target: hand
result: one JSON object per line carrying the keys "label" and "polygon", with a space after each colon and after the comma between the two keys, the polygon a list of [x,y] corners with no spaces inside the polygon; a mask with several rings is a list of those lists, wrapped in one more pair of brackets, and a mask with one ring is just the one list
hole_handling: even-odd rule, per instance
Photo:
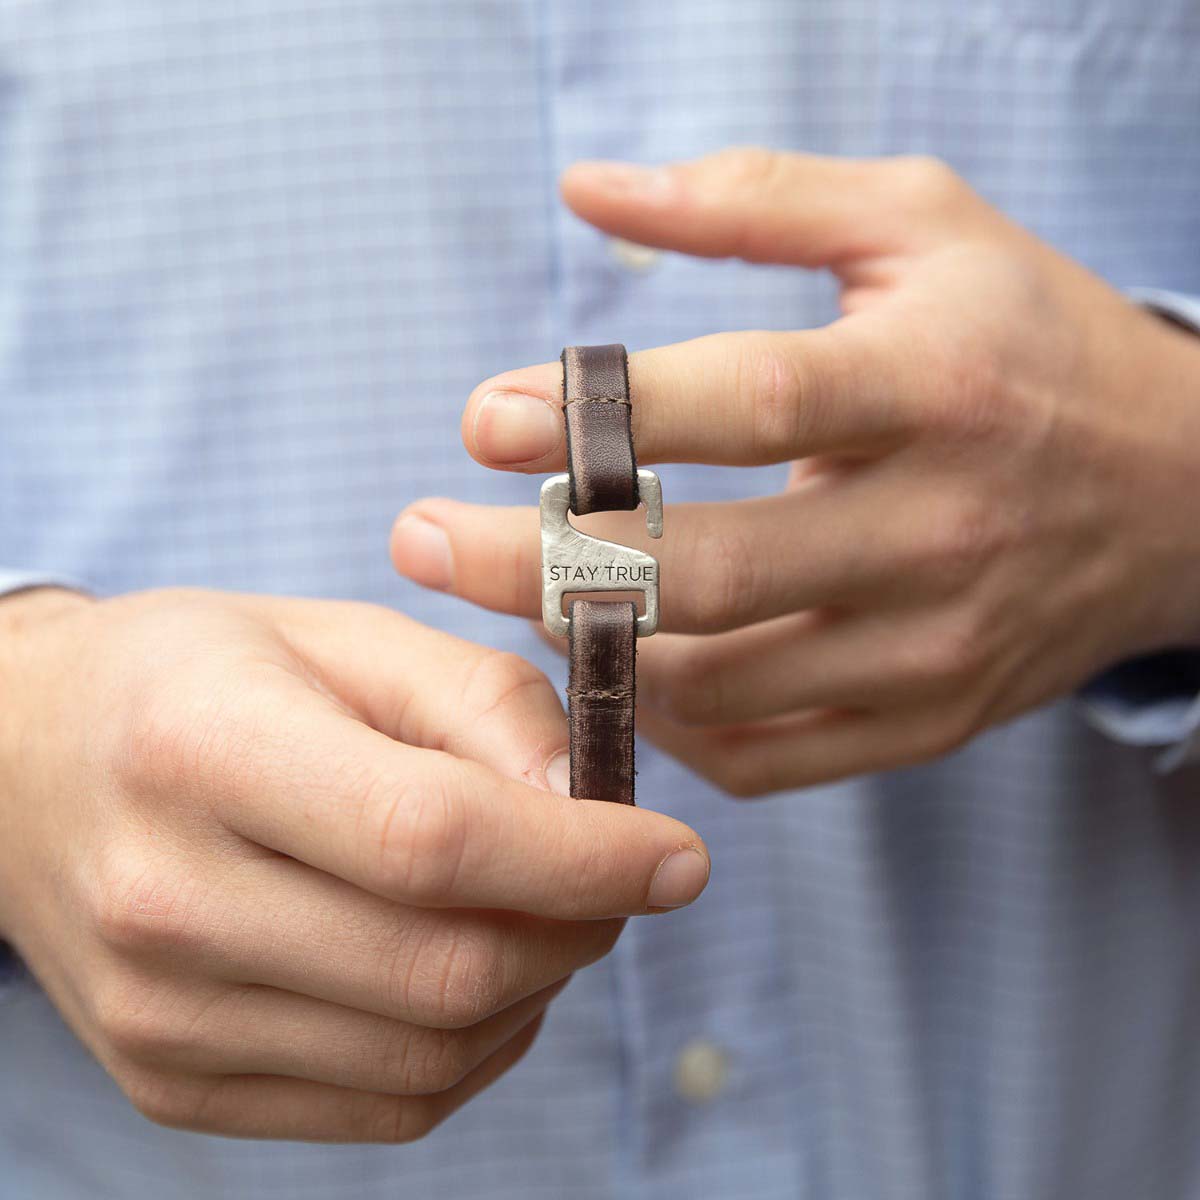
{"label": "hand", "polygon": [[[580,163],[562,179],[566,202],[592,224],[638,242],[689,253],[831,269],[841,282],[844,317],[815,331],[727,333],[631,356],[634,434],[640,462],[795,463],[785,494],[738,503],[679,505],[667,512],[665,540],[648,548],[662,559],[662,635],[639,645],[640,726],[653,740],[736,794],[751,795],[925,760],[955,748],[986,727],[1068,692],[1099,669],[1134,653],[1200,640],[1200,344],[1008,221],[942,164],[924,159],[857,161],[736,149],[694,162],[656,169]],[[393,556],[400,571],[493,608],[534,617],[538,610],[537,515],[426,499],[406,512],[394,531]],[[498,469],[545,473],[565,466],[557,363],[497,375],[475,390],[462,419],[465,444],[478,461]],[[611,518],[594,528],[638,545],[635,523]],[[434,556],[433,526],[448,538],[448,555]]]}
{"label": "hand", "polygon": [[153,592],[100,602],[46,590],[0,602],[0,932],[23,956],[65,1018],[142,1112],[163,1124],[230,1135],[340,1141],[405,1141],[419,1137],[510,1068],[530,1046],[546,1006],[573,973],[611,949],[626,915],[691,901],[707,877],[707,856],[692,829],[649,810],[572,800],[544,789],[565,790],[565,719],[551,685],[526,662],[457,640],[373,606],[190,592]]}

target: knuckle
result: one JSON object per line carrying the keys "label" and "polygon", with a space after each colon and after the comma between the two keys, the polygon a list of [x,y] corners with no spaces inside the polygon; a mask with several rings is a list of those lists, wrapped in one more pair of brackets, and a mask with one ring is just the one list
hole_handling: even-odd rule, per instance
{"label": "knuckle", "polygon": [[501,547],[500,564],[501,602],[505,610],[517,613],[540,610],[541,597],[536,582],[539,578],[540,564],[539,546],[531,545],[525,538],[517,537],[510,545]]}
{"label": "knuckle", "polygon": [[110,981],[94,989],[90,1002],[92,1019],[105,1042],[122,1057],[134,1061],[155,1057],[163,1048],[177,1039],[168,1030],[165,1007],[161,998],[161,989],[141,980]]}
{"label": "knuckle", "polygon": [[770,789],[760,784],[755,771],[742,766],[723,768],[714,773],[714,781],[730,796],[741,799],[751,799]]}
{"label": "knuckle", "polygon": [[172,703],[160,696],[150,701],[136,704],[129,718],[114,769],[119,779],[137,790],[156,791],[161,784],[169,788],[195,769],[204,740],[204,733],[193,713],[181,713]]}
{"label": "knuckle", "polygon": [[1011,400],[1004,393],[1005,371],[999,354],[989,345],[973,340],[965,344],[954,343],[928,346],[929,377],[937,382],[926,404],[927,428],[953,443],[974,445],[1003,435],[1011,421]]}
{"label": "knuckle", "polygon": [[220,687],[207,688],[208,699],[202,703],[185,702],[170,689],[157,688],[152,695],[142,697],[132,707],[117,746],[113,768],[115,778],[136,795],[155,796],[170,795],[220,772],[233,758],[238,745],[237,724]]}
{"label": "knuckle", "polygon": [[105,1034],[108,1044],[121,1055],[132,1061],[147,1061],[152,1062],[165,1060],[178,1050],[184,1039],[158,1013],[130,1011],[123,1014],[109,1016]]}
{"label": "knuckle", "polygon": [[741,799],[752,799],[770,790],[770,786],[759,777],[759,772],[742,765],[725,772],[723,785],[725,789],[731,796]]}
{"label": "knuckle", "polygon": [[789,352],[777,335],[752,333],[739,336],[736,343],[733,377],[735,411],[746,414],[751,454],[756,461],[776,461],[796,454],[803,440],[804,420],[812,388],[797,356]]}
{"label": "knuckle", "polygon": [[236,1123],[222,1117],[213,1108],[212,1102],[220,1087],[219,1077],[203,1082],[150,1072],[140,1074],[133,1080],[120,1085],[135,1109],[154,1124],[176,1130],[237,1135],[239,1131]]}
{"label": "knuckle", "polygon": [[559,911],[568,918],[583,919],[610,916],[614,907],[628,902],[626,886],[622,881],[622,844],[601,821],[593,819],[590,823],[595,832],[585,846],[576,845],[570,855],[565,856],[549,887],[549,893],[556,898]]}
{"label": "knuckle", "polygon": [[414,1019],[417,1002],[415,988],[419,975],[418,967],[422,960],[422,934],[406,925],[388,932],[385,945],[380,945],[377,960],[376,991],[380,999],[384,1013],[406,1022]]}
{"label": "knuckle", "polygon": [[402,1073],[405,1091],[412,1094],[428,1094],[446,1091],[462,1080],[475,1066],[468,1041],[461,1033],[454,1030],[430,1029],[409,1040],[403,1055]]}
{"label": "knuckle", "polygon": [[494,934],[490,935],[481,929],[461,926],[448,931],[440,942],[417,957],[409,986],[409,1000],[421,1023],[435,1028],[456,1029],[474,1025],[502,1007],[506,968],[503,952]]}
{"label": "knuckle", "polygon": [[730,629],[739,624],[744,613],[755,609],[765,588],[764,576],[767,566],[754,551],[749,540],[750,531],[733,522],[726,522],[716,529],[695,527],[682,560],[707,564],[702,583],[698,583],[691,601],[695,631],[714,632]]}
{"label": "knuckle", "polygon": [[170,1128],[185,1129],[191,1126],[198,1107],[191,1088],[168,1075],[147,1071],[131,1072],[117,1075],[117,1083],[136,1111],[153,1123]]}
{"label": "knuckle", "polygon": [[946,162],[936,156],[918,154],[897,156],[891,160],[890,194],[893,200],[908,211],[926,214],[941,211],[957,202],[966,191],[965,182]]}
{"label": "knuckle", "polygon": [[987,562],[999,548],[1003,538],[1002,519],[981,499],[969,497],[952,501],[939,516],[930,521],[925,531],[925,561],[922,566],[927,578],[942,585],[947,592],[960,590],[976,580]]}
{"label": "knuckle", "polygon": [[475,1024],[491,1015],[500,1005],[504,971],[503,958],[494,939],[474,931],[467,933],[459,930],[451,941],[436,979],[434,998],[437,1013],[445,1027],[458,1028]]}
{"label": "knuckle", "polygon": [[727,148],[704,160],[698,170],[693,172],[727,211],[730,253],[749,261],[770,261],[779,249],[774,239],[766,236],[761,222],[754,219],[755,208],[765,200],[782,198],[789,191],[789,155],[762,147],[750,145]]}
{"label": "knuckle", "polygon": [[516,653],[487,650],[475,657],[469,667],[462,688],[464,707],[477,720],[492,713],[508,708],[527,691],[540,692],[553,696],[553,687],[542,671]]}
{"label": "knuckle", "polygon": [[[378,848],[381,891],[398,895],[418,906],[435,906],[453,893],[464,859],[468,839],[460,805],[448,774],[452,760],[447,757],[444,770],[398,786],[393,780],[367,785],[366,808],[377,813],[378,828],[374,839]],[[372,793],[381,786],[387,794],[377,799]]]}
{"label": "knuckle", "polygon": [[97,871],[90,901],[94,926],[101,941],[110,948],[131,957],[158,952],[196,948],[204,942],[197,882],[186,874],[132,853],[124,863]]}
{"label": "knuckle", "polygon": [[361,1128],[361,1140],[372,1143],[393,1144],[406,1144],[420,1140],[432,1132],[439,1122],[436,1112],[432,1106],[421,1102],[389,1097],[385,1098],[372,1098],[367,1101],[356,1124]]}
{"label": "knuckle", "polygon": [[909,697],[937,696],[958,692],[976,669],[980,659],[979,647],[973,631],[952,624],[938,627],[926,636],[910,639],[898,651],[899,656],[894,668],[894,676]]}
{"label": "knuckle", "polygon": [[740,145],[725,148],[713,155],[712,160],[717,176],[727,188],[737,193],[758,192],[771,189],[780,183],[786,172],[786,157],[783,153],[758,145]]}
{"label": "knuckle", "polygon": [[935,660],[940,678],[958,684],[974,675],[982,663],[982,643],[983,633],[977,622],[970,620],[957,620],[949,623],[940,633],[935,654]]}

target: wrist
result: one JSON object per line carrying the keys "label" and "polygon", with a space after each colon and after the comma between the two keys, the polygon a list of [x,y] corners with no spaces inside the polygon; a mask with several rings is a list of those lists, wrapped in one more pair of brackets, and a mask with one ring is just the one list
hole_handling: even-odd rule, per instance
{"label": "wrist", "polygon": [[1150,386],[1169,401],[1165,411],[1172,415],[1166,435],[1176,445],[1184,460],[1180,486],[1173,505],[1167,496],[1164,503],[1174,519],[1170,526],[1177,536],[1175,544],[1177,571],[1175,595],[1166,624],[1171,646],[1200,648],[1200,524],[1193,518],[1200,499],[1200,335],[1166,313],[1150,312],[1158,354]]}
{"label": "wrist", "polygon": [[0,723],[0,833],[4,826],[4,806],[18,785],[24,766],[22,750],[26,745],[24,732],[29,723],[31,699],[35,692],[30,680],[37,672],[37,653],[31,660],[30,653],[44,631],[75,613],[93,606],[97,601],[82,593],[58,586],[38,586],[0,596],[0,695],[4,696],[8,719]]}
{"label": "wrist", "polygon": [[[76,610],[94,603],[92,599],[79,592],[56,586],[37,586],[0,595],[0,681],[11,685],[14,660],[31,634],[42,626]],[[16,695],[11,686],[5,686],[2,693],[6,696]]]}
{"label": "wrist", "polygon": [[[54,724],[37,720],[38,677],[47,672],[41,670],[42,654],[34,648],[44,646],[41,633],[73,613],[96,604],[90,597],[65,587],[39,586],[0,595],[0,695],[5,696],[5,719],[0,722],[0,847],[10,847],[19,856],[20,840],[13,821],[28,801],[30,775],[37,773],[30,763],[31,749],[29,731],[39,725]],[[16,944],[11,923],[20,906],[10,893],[13,862],[0,863],[0,943]]]}
{"label": "wrist", "polygon": [[15,661],[33,633],[46,625],[96,603],[93,597],[65,587],[40,585],[0,595],[0,695],[15,696]]}

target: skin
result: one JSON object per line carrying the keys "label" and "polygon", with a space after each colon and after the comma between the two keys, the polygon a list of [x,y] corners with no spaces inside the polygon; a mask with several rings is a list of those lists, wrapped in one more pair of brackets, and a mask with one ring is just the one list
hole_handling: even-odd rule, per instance
{"label": "skin", "polygon": [[[564,777],[565,721],[552,687],[526,662],[469,645],[372,606],[168,590],[99,601],[44,589],[0,601],[0,932],[22,954],[70,1025],[144,1114],[166,1125],[243,1136],[369,1141],[417,1139],[512,1066],[529,1047],[546,1006],[572,973],[608,952],[626,916],[692,900],[708,877],[708,855],[695,831],[653,811],[571,801],[548,789]],[[599,228],[650,246],[834,271],[846,316],[821,330],[724,334],[632,356],[635,436],[641,462],[794,463],[786,493],[740,503],[672,507],[662,544],[665,632],[639,646],[641,725],[651,738],[734,793],[747,796],[936,757],[994,723],[1067,692],[1100,667],[1139,651],[1200,642],[1200,524],[1191,518],[1200,436],[1200,348],[995,212],[940,163],[908,159],[859,162],[739,150],[647,172],[616,164],[577,164],[562,180],[566,203]],[[493,608],[533,617],[538,607],[537,515],[427,499],[401,516],[391,548],[403,573]],[[540,473],[564,468],[557,363],[498,375],[473,393],[462,421],[467,449],[492,468]],[[637,544],[637,520],[590,520],[587,527]]]}
{"label": "skin", "polygon": [[469,644],[372,605],[160,590],[101,601],[42,589],[0,602],[0,934],[17,948],[63,1016],[140,1111],[163,1125],[229,1135],[313,1140],[402,1142],[421,1137],[519,1061],[535,1037],[543,1012],[572,974],[610,951],[627,917],[690,902],[708,879],[708,855],[693,829],[648,809],[576,801],[549,789],[565,790],[566,722],[554,688],[524,660]]}
{"label": "skin", "polygon": [[[923,157],[856,161],[737,148],[695,161],[647,169],[612,163],[577,163],[561,179],[565,203],[599,229],[651,247],[833,272],[841,286],[842,317],[821,329],[727,333],[632,354],[633,424],[640,463],[793,464],[783,494],[736,502],[669,506],[662,543],[649,544],[634,513],[587,521],[585,529],[648,549],[663,563],[662,634],[639,644],[639,726],[654,742],[736,795],[751,796],[929,760],[952,750],[989,727],[1066,694],[1106,665],[1145,651],[1200,643],[1200,525],[1194,514],[1200,472],[1200,340],[1132,304],[1102,280],[1009,221],[943,164]],[[402,513],[392,536],[393,561],[402,573],[490,608],[534,618],[539,611],[537,512],[426,499]],[[540,474],[565,469],[558,363],[506,372],[478,386],[461,423],[466,449],[487,467]]]}

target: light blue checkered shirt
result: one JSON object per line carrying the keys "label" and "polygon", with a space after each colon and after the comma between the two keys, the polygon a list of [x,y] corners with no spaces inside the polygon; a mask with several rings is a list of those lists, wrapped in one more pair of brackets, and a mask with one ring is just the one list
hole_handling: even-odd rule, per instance
{"label": "light blue checkered shirt", "polygon": [[[799,271],[665,256],[639,265],[555,204],[555,174],[575,157],[678,158],[745,141],[842,154],[929,151],[946,157],[996,204],[1118,285],[1200,295],[1200,11],[1193,0],[478,0],[0,0],[0,558],[22,579],[67,576],[106,593],[170,583],[369,599],[484,642],[511,647],[562,673],[525,627],[404,584],[388,568],[385,535],[396,509],[429,492],[504,504],[533,502],[537,482],[472,466],[459,444],[458,412],[471,386],[493,371],[553,358],[562,344],[622,340],[635,349],[729,328],[806,326],[834,314],[831,281]],[[240,1198],[438,1200],[809,1198],[823,1200],[1180,1200],[1200,1195],[1200,786],[1194,766],[1156,773],[1148,751],[1099,732],[1067,701],[991,733],[939,764],[749,804],[734,803],[645,747],[639,754],[641,798],[696,825],[714,853],[712,885],[691,910],[631,923],[613,955],[572,981],[527,1060],[423,1142],[394,1149],[243,1143],[166,1131],[139,1118],[26,977],[0,1006],[0,1199]],[[1096,702],[1108,731],[1154,747],[1185,733],[1193,698],[1151,670],[1147,688],[1110,690]],[[736,497],[777,487],[783,471],[665,468],[667,499]],[[705,1103],[676,1088],[680,1052],[696,1042],[725,1056],[729,1074]]]}

